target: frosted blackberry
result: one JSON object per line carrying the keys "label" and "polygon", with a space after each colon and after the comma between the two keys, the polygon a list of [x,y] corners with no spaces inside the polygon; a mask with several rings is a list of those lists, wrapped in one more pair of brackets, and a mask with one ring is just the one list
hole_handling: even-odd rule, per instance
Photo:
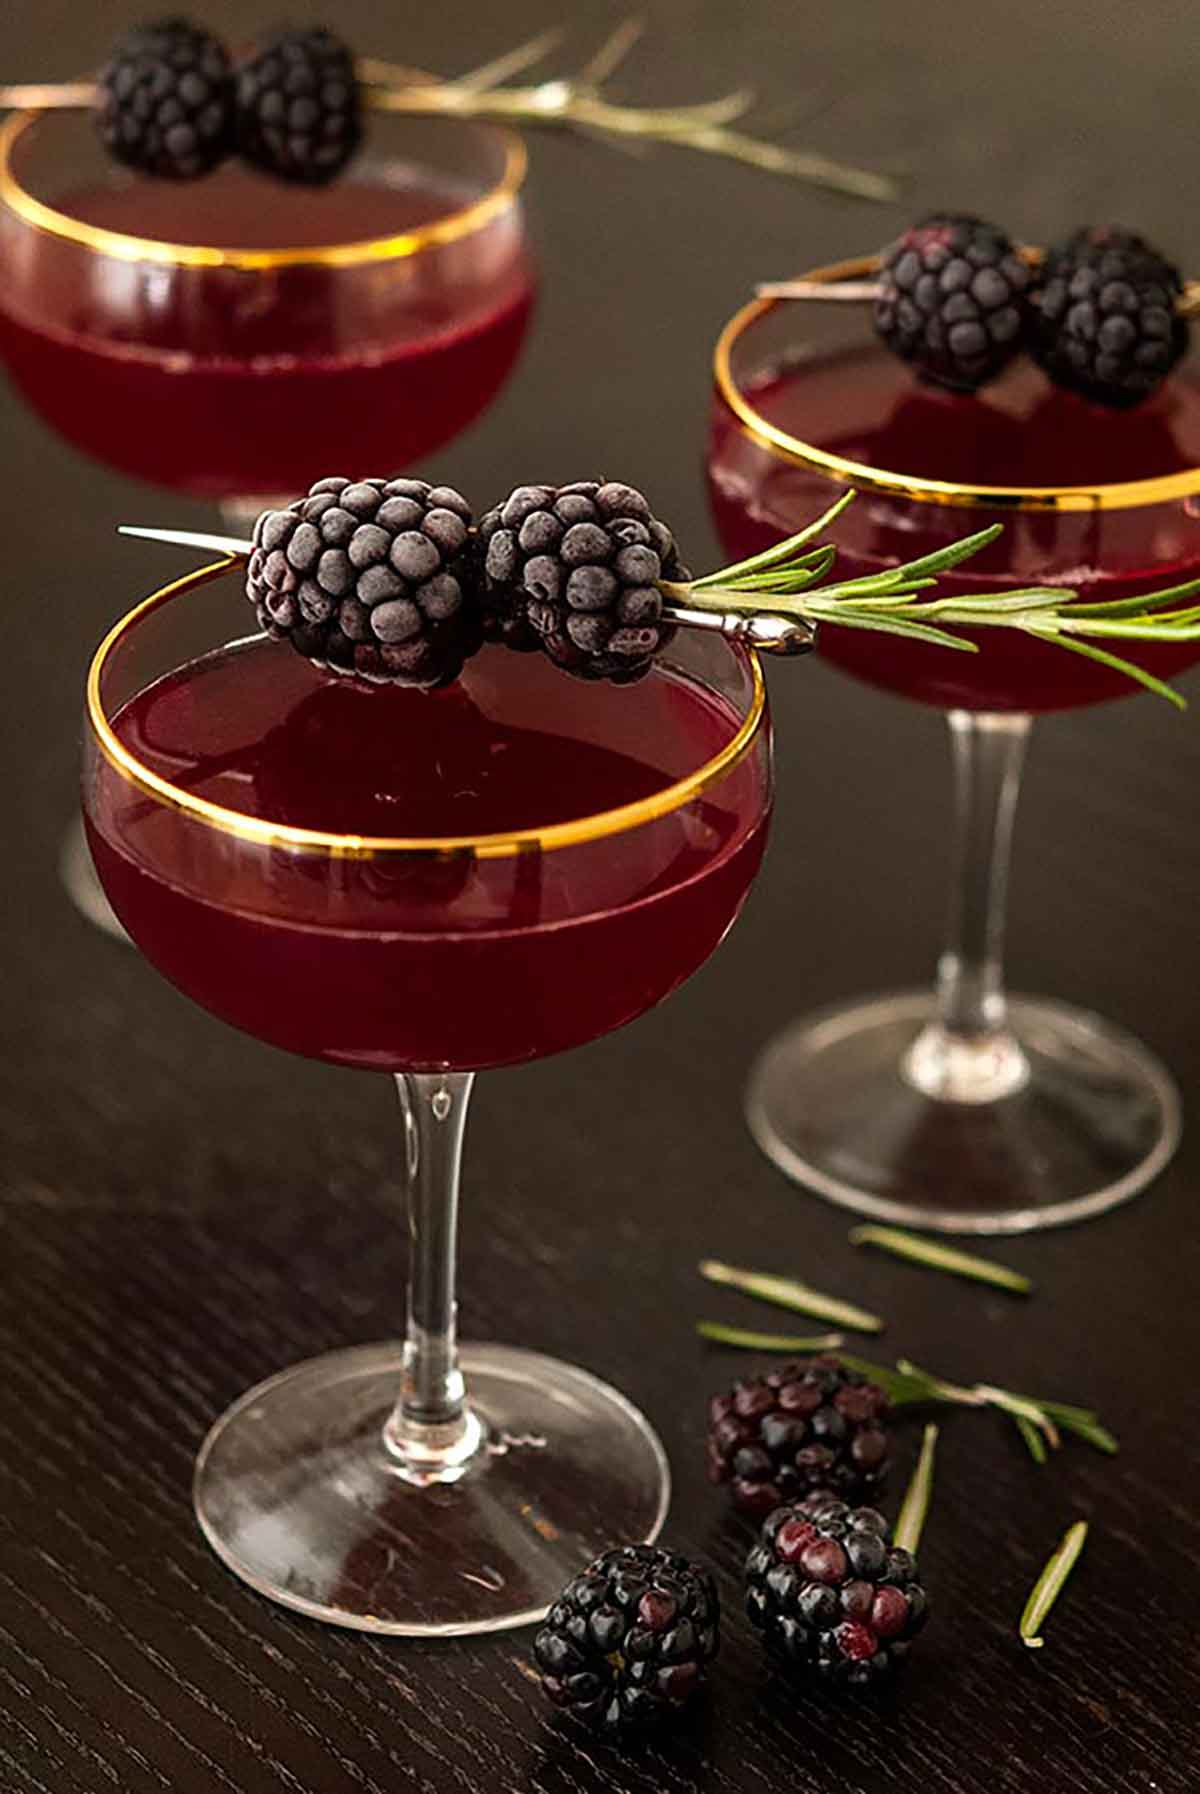
{"label": "frosted blackberry", "polygon": [[663,619],[663,598],[656,585],[660,579],[682,581],[690,577],[679,561],[671,531],[653,516],[643,495],[630,486],[614,482],[586,481],[558,487],[531,485],[517,487],[501,505],[486,513],[479,526],[483,571],[480,595],[488,637],[527,647],[534,638],[556,665],[582,678],[628,683],[643,677],[674,631]]}
{"label": "frosted blackberry", "polygon": [[1155,391],[1187,349],[1188,326],[1175,307],[1184,284],[1178,271],[1140,236],[1117,227],[1081,230],[1047,253],[1034,296],[1034,324],[1031,347],[1036,360],[1055,383],[1094,402],[1120,409],[1136,405]]}
{"label": "frosted blackberry", "polygon": [[565,1587],[534,1638],[533,1652],[546,1694],[554,1704],[597,1728],[614,1735],[665,1718],[684,1705],[702,1682],[705,1664],[716,1655],[719,1639],[719,1602],[712,1574],[684,1556],[652,1545],[615,1548],[597,1558]]}
{"label": "frosted blackberry", "polygon": [[186,181],[208,173],[232,151],[234,134],[234,80],[227,53],[212,35],[181,17],[173,17],[133,28],[119,38],[98,78],[97,127],[104,146],[115,159],[145,174]]}
{"label": "frosted blackberry", "polygon": [[406,478],[355,480],[328,477],[315,483],[307,496],[283,510],[263,512],[254,528],[254,548],[247,567],[246,590],[264,630],[330,670],[358,674],[370,680],[428,688],[450,683],[482,642],[475,607],[469,597],[466,549],[471,521],[469,506],[456,490]]}
{"label": "frosted blackberry", "polygon": [[728,1393],[710,1401],[706,1458],[710,1481],[728,1484],[735,1507],[759,1519],[786,1502],[799,1500],[817,1491],[855,1498],[869,1497],[882,1487],[887,1470],[888,1440],[885,1424],[889,1405],[884,1391],[832,1357],[823,1356],[788,1364],[760,1378],[739,1380]]}
{"label": "frosted blackberry", "polygon": [[283,31],[267,41],[239,71],[237,82],[238,140],[242,155],[253,165],[290,182],[318,185],[331,181],[353,157],[362,136],[361,97],[352,54],[339,38],[322,28]]}
{"label": "frosted blackberry", "polygon": [[914,1556],[891,1545],[887,1521],[875,1510],[817,1498],[780,1508],[769,1517],[746,1561],[746,1607],[751,1623],[761,1631],[768,1654],[786,1671],[853,1685],[871,1684],[887,1677],[901,1664],[927,1616],[928,1604]]}
{"label": "frosted blackberry", "polygon": [[873,309],[876,331],[889,348],[927,379],[954,390],[971,392],[1000,373],[1022,346],[1028,327],[1030,273],[1007,237],[994,226],[968,215],[935,214],[909,229],[884,253],[880,273],[880,294]]}

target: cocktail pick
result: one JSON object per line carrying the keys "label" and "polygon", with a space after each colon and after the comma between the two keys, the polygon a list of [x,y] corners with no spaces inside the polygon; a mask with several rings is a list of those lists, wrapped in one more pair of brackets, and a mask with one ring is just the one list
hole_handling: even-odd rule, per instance
{"label": "cocktail pick", "polygon": [[[755,296],[763,299],[829,302],[845,304],[872,304],[882,296],[884,289],[879,281],[847,278],[826,280],[814,279],[801,279],[761,282],[755,286]],[[1176,311],[1182,318],[1200,317],[1200,279],[1187,281],[1176,302]],[[1045,253],[1040,247],[1022,246],[1020,250],[1021,258],[1032,268],[1040,267]]]}
{"label": "cocktail pick", "polygon": [[[377,111],[484,119],[537,128],[564,128],[637,146],[657,141],[708,153],[863,200],[885,201],[895,196],[895,183],[885,175],[840,163],[813,151],[794,149],[756,138],[738,127],[754,105],[754,94],[739,90],[712,101],[675,107],[647,108],[619,105],[606,98],[603,87],[642,35],[642,22],[630,19],[620,24],[576,75],[552,78],[526,86],[503,86],[510,77],[542,60],[561,34],[547,31],[478,69],[445,82],[381,59],[359,58],[355,64],[362,105]],[[96,103],[98,89],[93,82],[0,85],[0,109],[36,110],[89,107]]]}
{"label": "cocktail pick", "polygon": [[[979,644],[961,632],[1008,628],[1105,664],[1183,709],[1187,700],[1158,676],[1100,646],[1101,641],[1200,642],[1200,601],[1200,578],[1121,601],[1080,602],[1072,589],[1055,586],[935,595],[939,579],[992,543],[1003,531],[998,523],[906,563],[847,580],[829,579],[837,549],[820,539],[857,495],[848,489],[821,515],[796,534],[758,554],[698,578],[654,580],[668,622],[715,632],[764,652],[794,655],[813,648],[819,625],[874,631],[961,652],[979,652]],[[219,535],[122,525],[119,533],[211,550],[244,561],[255,553],[255,543]],[[303,499],[281,516],[287,535],[299,527]],[[311,552],[319,552],[319,529],[309,529]],[[318,482],[311,499],[331,482]]]}
{"label": "cocktail pick", "polygon": [[[809,651],[816,645],[816,628],[804,620],[775,614],[704,610],[668,601],[663,608],[664,618],[672,624],[721,634],[728,640],[741,642],[759,652],[791,657]],[[125,525],[119,525],[118,534],[216,552],[240,561],[248,560],[254,546],[252,542],[219,534]]]}

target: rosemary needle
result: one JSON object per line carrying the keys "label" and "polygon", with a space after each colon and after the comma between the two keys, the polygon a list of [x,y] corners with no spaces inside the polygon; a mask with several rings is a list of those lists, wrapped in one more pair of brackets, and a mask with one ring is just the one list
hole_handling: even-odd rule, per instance
{"label": "rosemary needle", "polygon": [[1080,1520],[1071,1526],[1046,1564],[1030,1594],[1019,1621],[1019,1634],[1025,1645],[1032,1649],[1041,1648],[1044,1644],[1040,1629],[1058,1597],[1082,1551],[1088,1534],[1088,1523]]}
{"label": "rosemary needle", "polygon": [[852,1228],[848,1237],[854,1245],[872,1244],[914,1262],[1020,1294],[1028,1294],[1034,1289],[1030,1278],[994,1261],[931,1241],[897,1228],[868,1224]]}
{"label": "rosemary needle", "polygon": [[805,1337],[776,1335],[727,1326],[722,1323],[701,1320],[696,1323],[696,1331],[702,1337],[714,1342],[745,1349],[775,1352],[820,1352],[836,1350],[843,1344],[843,1335],[836,1333]]}
{"label": "rosemary needle", "polygon": [[938,1430],[935,1424],[929,1423],[924,1428],[922,1446],[916,1467],[905,1494],[893,1537],[893,1544],[915,1554],[918,1550],[932,1495],[934,1462]]}
{"label": "rosemary needle", "polygon": [[750,1296],[858,1331],[880,1332],[885,1324],[878,1316],[815,1290],[800,1280],[743,1269],[712,1260],[704,1260],[698,1267],[702,1276],[712,1282],[733,1287]]}

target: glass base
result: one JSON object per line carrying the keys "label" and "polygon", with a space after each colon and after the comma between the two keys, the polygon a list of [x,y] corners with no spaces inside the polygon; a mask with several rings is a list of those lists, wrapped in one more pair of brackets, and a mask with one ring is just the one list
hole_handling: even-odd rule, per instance
{"label": "glass base", "polygon": [[402,1345],[392,1342],[331,1353],[286,1370],[246,1393],[212,1428],[197,1459],[193,1499],[202,1530],[224,1563],[258,1591],[315,1619],[370,1632],[416,1636],[482,1633],[536,1622],[572,1575],[607,1546],[655,1540],[667,1512],[671,1480],[663,1447],[643,1416],[619,1392],[580,1369],[532,1352],[494,1345],[464,1346],[459,1354],[473,1414],[483,1426],[483,1444],[452,1480],[423,1484],[385,1448],[383,1433],[401,1384]]}
{"label": "glass base", "polygon": [[952,1066],[961,1093],[953,1099],[928,1093],[935,1003],[929,992],[902,994],[804,1017],[768,1044],[752,1070],[747,1096],[748,1124],[759,1146],[788,1176],[829,1200],[875,1218],[953,1233],[1014,1233],[1071,1222],[1101,1213],[1137,1194],[1166,1166],[1178,1144],[1181,1128],[1179,1096],[1167,1071],[1136,1039],[1088,1012],[1040,999],[1012,998],[1007,1011],[1013,1037],[1003,1037],[990,1062],[1000,1093],[991,1101],[960,1067]]}
{"label": "glass base", "polygon": [[129,936],[110,906],[95,870],[81,820],[77,818],[69,827],[62,840],[59,855],[59,868],[61,881],[69,898],[85,919],[124,944],[131,944]]}

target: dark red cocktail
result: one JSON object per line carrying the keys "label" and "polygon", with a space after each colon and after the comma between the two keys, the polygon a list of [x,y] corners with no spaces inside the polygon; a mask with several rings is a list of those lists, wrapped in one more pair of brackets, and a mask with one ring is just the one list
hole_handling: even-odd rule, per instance
{"label": "dark red cocktail", "polygon": [[[490,1344],[455,1349],[454,1251],[460,1157],[473,1070],[551,1054],[621,1025],[660,1000],[703,962],[736,917],[762,857],[770,805],[770,752],[763,681],[752,659],[720,638],[683,629],[647,678],[627,687],[573,681],[540,655],[484,648],[455,685],[435,694],[341,681],[262,637],[229,642],[240,575],[208,571],[157,594],[119,623],[96,656],[89,685],[83,804],[96,864],[114,908],[150,961],[194,1000],[265,1041],[336,1063],[395,1071],[404,1112],[403,1161],[410,1208],[409,1309],[405,1340],[328,1353],[259,1384],[216,1423],[199,1456],[193,1493],[200,1526],[224,1561],[258,1590],[312,1617],[376,1632],[423,1635],[489,1631],[538,1619],[560,1587],[611,1539],[653,1540],[665,1517],[670,1474],[650,1425],[622,1395],[580,1369],[528,1351]],[[622,1151],[619,1116],[595,1114],[580,1101],[581,1146],[599,1162]],[[508,1101],[522,1104],[527,1151],[538,1150],[536,1100],[513,1079]]]}
{"label": "dark red cocktail", "polygon": [[515,140],[465,125],[380,121],[372,126],[369,152],[328,189],[296,188],[232,166],[192,183],[166,184],[105,167],[86,120],[61,116],[9,122],[0,151],[0,244],[9,271],[0,291],[0,347],[16,385],[45,420],[76,446],[124,472],[200,496],[226,500],[302,488],[328,466],[403,468],[449,442],[491,402],[513,366],[531,312],[533,281],[518,198],[524,154]]}
{"label": "dark red cocktail", "polygon": [[[1037,998],[1006,1002],[1001,963],[1007,859],[1024,745],[1032,715],[1134,694],[1141,689],[1120,669],[1010,628],[968,630],[977,653],[823,623],[818,646],[825,658],[872,684],[948,711],[954,749],[958,806],[950,932],[935,992],[901,992],[802,1017],[766,1046],[751,1079],[747,1113],[756,1139],[783,1170],[836,1202],[883,1219],[966,1232],[1018,1231],[1095,1214],[1135,1194],[1166,1164],[1179,1138],[1179,1101],[1168,1074],[1139,1043],[1087,1013]],[[939,582],[939,595],[1061,585],[1087,601],[1114,601],[1183,584],[1200,576],[1200,360],[1185,360],[1154,396],[1131,411],[1110,412],[1054,387],[1028,358],[970,397],[924,385],[874,337],[866,305],[756,301],[734,317],[719,340],[707,466],[714,516],[727,551],[743,558],[795,532],[851,487],[859,494],[836,521],[837,575],[852,578],[900,565],[999,522],[1003,534]],[[1196,642],[1096,641],[1165,679],[1197,660]],[[815,272],[817,282],[862,277],[876,271],[868,260]]]}
{"label": "dark red cocktail", "polygon": [[[224,838],[181,810],[152,802],[106,760],[97,761],[88,833],[103,885],[120,919],[151,962],[199,1003],[258,1037],[300,1053],[372,1069],[479,1068],[556,1053],[619,1026],[661,999],[709,956],[738,911],[761,858],[766,823],[761,765],[746,759],[709,795],[610,844],[475,860],[467,853],[384,853],[362,860],[248,847],[230,856]],[[661,671],[627,692],[570,682],[541,657],[484,649],[452,688],[431,694],[341,681],[262,638],[194,660],[128,699],[112,719],[117,738],[141,763],[196,796],[264,821],[349,837],[482,837],[553,828],[652,798],[715,757],[737,733],[738,719],[716,695],[678,673]]]}

